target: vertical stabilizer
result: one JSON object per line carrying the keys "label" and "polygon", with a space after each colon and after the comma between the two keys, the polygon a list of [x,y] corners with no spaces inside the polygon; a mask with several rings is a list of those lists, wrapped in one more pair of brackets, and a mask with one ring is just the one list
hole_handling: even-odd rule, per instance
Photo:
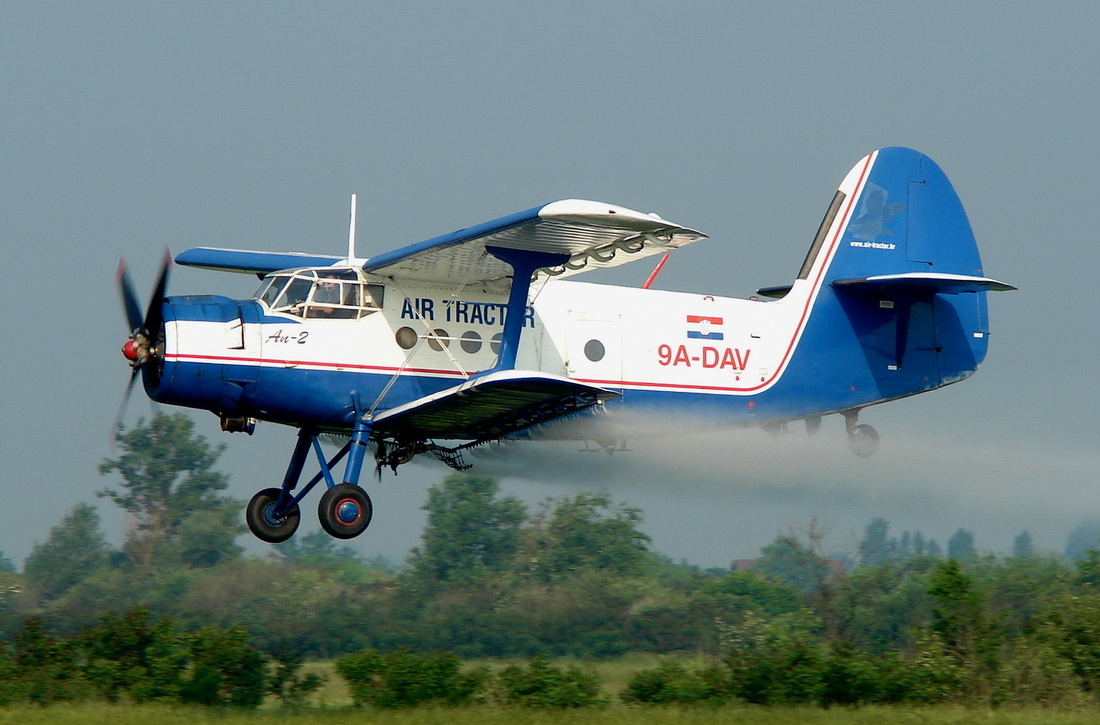
{"label": "vertical stabilizer", "polygon": [[849,404],[907,396],[963,379],[973,373],[986,354],[989,331],[986,291],[1013,288],[984,276],[975,237],[958,196],[941,168],[925,155],[907,148],[885,148],[868,155],[847,174],[836,195],[795,282],[782,304],[799,305],[805,312],[800,344],[790,364],[803,370],[821,367],[826,380],[837,379],[837,389],[850,391]]}

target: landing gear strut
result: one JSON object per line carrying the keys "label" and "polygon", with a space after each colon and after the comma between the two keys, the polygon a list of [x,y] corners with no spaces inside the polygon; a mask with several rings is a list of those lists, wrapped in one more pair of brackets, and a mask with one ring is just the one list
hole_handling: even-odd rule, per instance
{"label": "landing gear strut", "polygon": [[[370,423],[361,419],[353,431],[351,439],[332,459],[326,459],[315,431],[301,429],[281,487],[265,489],[257,493],[247,505],[245,518],[249,529],[258,538],[271,544],[288,540],[297,530],[300,520],[299,503],[323,477],[328,489],[321,498],[318,510],[320,524],[325,531],[336,538],[347,539],[356,537],[367,528],[372,518],[373,506],[369,496],[357,483],[361,472],[371,431]],[[295,492],[307,457],[312,447],[320,469],[299,492]],[[348,456],[343,483],[336,484],[331,469]]]}
{"label": "landing gear strut", "polygon": [[850,411],[844,413],[848,439],[849,450],[857,457],[866,458],[873,456],[877,452],[879,445],[879,434],[872,426],[864,424],[857,424],[858,416],[858,411]]}

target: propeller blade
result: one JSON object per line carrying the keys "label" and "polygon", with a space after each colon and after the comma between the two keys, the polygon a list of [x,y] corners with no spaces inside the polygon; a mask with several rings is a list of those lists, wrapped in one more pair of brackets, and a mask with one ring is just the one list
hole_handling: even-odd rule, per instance
{"label": "propeller blade", "polygon": [[111,451],[114,451],[116,447],[116,439],[130,398],[136,381],[141,371],[135,368],[131,375],[123,396],[122,400],[115,417],[111,430],[109,442]]}
{"label": "propeller blade", "polygon": [[126,317],[129,333],[134,333],[142,328],[143,320],[137,296],[124,259],[121,258],[116,275],[116,280],[120,288],[123,310]]}
{"label": "propeller blade", "polygon": [[162,303],[165,295],[171,261],[171,257],[167,249],[165,255],[157,281],[144,320],[144,331],[151,340],[155,339],[163,321],[163,312]]}

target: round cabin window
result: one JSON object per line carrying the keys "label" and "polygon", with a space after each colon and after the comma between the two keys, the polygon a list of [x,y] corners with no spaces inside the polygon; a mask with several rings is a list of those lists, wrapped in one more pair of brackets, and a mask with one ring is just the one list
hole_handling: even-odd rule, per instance
{"label": "round cabin window", "polygon": [[431,334],[432,336],[428,338],[428,343],[432,350],[437,351],[442,351],[445,347],[449,347],[450,341],[448,333],[444,330],[440,329],[434,329]]}
{"label": "round cabin window", "polygon": [[417,334],[411,327],[402,327],[397,330],[395,336],[397,344],[403,349],[409,350],[416,346],[417,340]]}
{"label": "round cabin window", "polygon": [[594,362],[598,362],[604,358],[605,354],[605,348],[602,342],[593,338],[587,342],[584,347],[584,353],[588,360]]}
{"label": "round cabin window", "polygon": [[483,344],[481,336],[475,331],[467,331],[461,335],[460,345],[463,351],[469,354],[475,354],[479,352]]}

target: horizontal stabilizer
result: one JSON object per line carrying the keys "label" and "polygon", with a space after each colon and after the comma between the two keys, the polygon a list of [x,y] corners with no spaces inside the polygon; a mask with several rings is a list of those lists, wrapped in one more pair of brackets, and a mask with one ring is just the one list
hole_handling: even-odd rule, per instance
{"label": "horizontal stabilizer", "polygon": [[849,289],[908,289],[916,291],[931,291],[941,293],[954,293],[988,291],[1013,291],[1015,287],[987,277],[941,273],[923,272],[913,272],[897,274],[876,275],[860,278],[842,279],[831,282],[834,287]]}
{"label": "horizontal stabilizer", "polygon": [[571,415],[619,396],[616,392],[578,382],[565,377],[536,371],[503,370],[472,378],[455,387],[410,402],[379,414],[374,419],[374,430],[384,436],[398,440],[415,440],[436,439],[482,441],[493,440],[538,425]]}

